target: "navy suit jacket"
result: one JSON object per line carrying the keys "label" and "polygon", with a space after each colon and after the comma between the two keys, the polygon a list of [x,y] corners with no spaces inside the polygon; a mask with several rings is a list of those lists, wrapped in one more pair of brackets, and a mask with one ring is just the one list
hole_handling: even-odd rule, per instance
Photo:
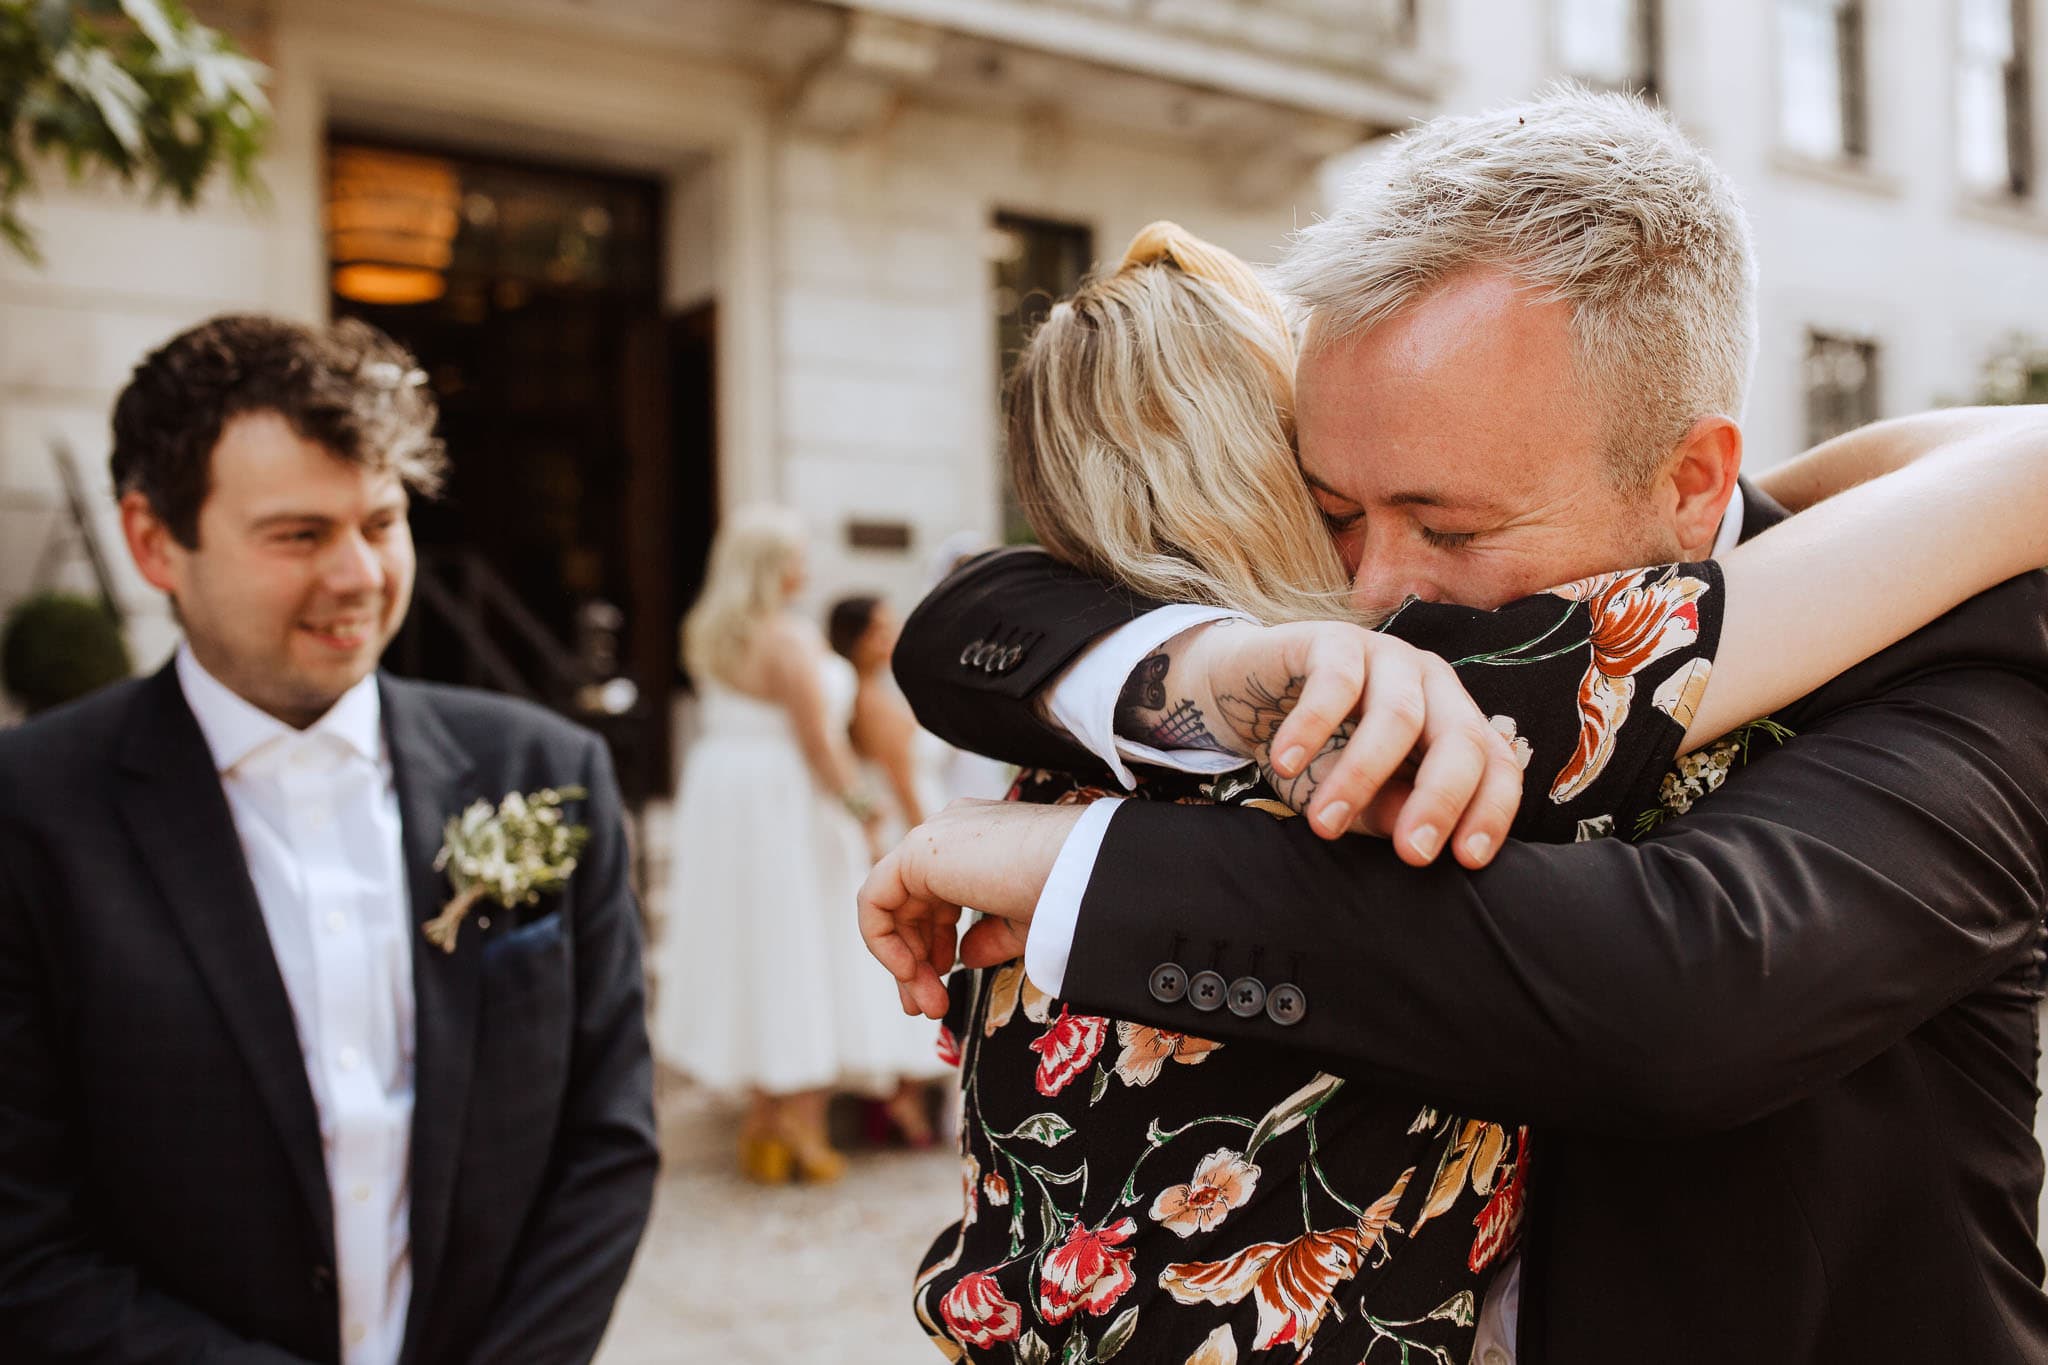
{"label": "navy suit jacket", "polygon": [[[290,1007],[212,757],[169,667],[0,735],[0,1361],[185,1365],[340,1361],[332,1221],[320,1134]],[[400,803],[413,918],[430,919],[448,895],[432,864],[444,821],[476,799],[575,783],[590,793],[572,817],[590,826],[591,841],[566,889],[523,913],[464,925],[453,953],[415,944],[416,1095],[411,1178],[413,1289],[403,1357],[406,1362],[573,1362],[593,1356],[648,1214],[657,1162],[636,908],[616,783],[603,745],[549,712],[497,696],[379,677]]]}

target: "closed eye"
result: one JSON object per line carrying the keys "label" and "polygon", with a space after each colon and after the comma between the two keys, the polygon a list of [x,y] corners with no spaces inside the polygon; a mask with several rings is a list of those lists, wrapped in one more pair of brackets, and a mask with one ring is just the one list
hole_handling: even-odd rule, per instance
{"label": "closed eye", "polygon": [[1318,509],[1326,526],[1334,533],[1340,533],[1354,528],[1362,518],[1362,512],[1334,513],[1319,507]]}
{"label": "closed eye", "polygon": [[1433,547],[1443,549],[1455,549],[1467,546],[1475,539],[1476,533],[1454,533],[1438,531],[1423,525],[1419,530],[1425,542]]}

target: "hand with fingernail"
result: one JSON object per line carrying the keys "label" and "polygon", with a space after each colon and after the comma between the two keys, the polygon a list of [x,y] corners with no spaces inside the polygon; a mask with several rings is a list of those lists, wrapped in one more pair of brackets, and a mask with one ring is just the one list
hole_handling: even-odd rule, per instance
{"label": "hand with fingernail", "polygon": [[[1352,832],[1392,838],[1401,859],[1420,867],[1448,848],[1463,866],[1485,866],[1506,837],[1521,800],[1522,770],[1514,750],[1470,697],[1447,661],[1391,635],[1340,622],[1303,622],[1264,627],[1242,622],[1217,622],[1185,632],[1162,647],[1141,706],[1156,704],[1162,715],[1212,717],[1205,738],[1256,762],[1283,801],[1306,815],[1317,834],[1333,839]],[[1144,718],[1123,714],[1120,727]]]}

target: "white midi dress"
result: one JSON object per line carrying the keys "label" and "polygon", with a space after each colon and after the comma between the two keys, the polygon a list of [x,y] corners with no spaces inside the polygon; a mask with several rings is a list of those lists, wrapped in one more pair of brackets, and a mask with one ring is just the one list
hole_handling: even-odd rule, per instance
{"label": "white midi dress", "polygon": [[[860,826],[810,774],[786,709],[711,681],[703,685],[701,735],[687,755],[678,799],[664,933],[656,952],[655,1046],[662,1059],[708,1088],[787,1094],[822,1088],[885,1096],[902,1078],[931,1079],[947,1070],[935,1055],[936,1025],[901,1012],[893,979],[867,952],[858,933],[855,899],[870,864]],[[829,654],[820,660],[831,725],[843,733],[851,713],[856,681],[851,665]]]}

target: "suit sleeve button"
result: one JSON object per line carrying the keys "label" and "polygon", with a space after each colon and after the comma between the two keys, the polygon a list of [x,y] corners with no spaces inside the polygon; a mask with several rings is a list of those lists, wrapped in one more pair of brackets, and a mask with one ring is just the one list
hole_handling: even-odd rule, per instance
{"label": "suit sleeve button", "polygon": [[1188,1000],[1196,1009],[1207,1012],[1216,1010],[1224,1004],[1227,988],[1224,978],[1217,972],[1210,970],[1201,972],[1192,977],[1188,984]]}
{"label": "suit sleeve button", "polygon": [[1232,1013],[1241,1018],[1251,1018],[1259,1014],[1266,1005],[1267,991],[1263,982],[1256,977],[1247,975],[1229,983],[1227,1004]]}
{"label": "suit sleeve button", "polygon": [[1152,999],[1163,1004],[1176,1003],[1185,997],[1188,987],[1188,980],[1184,970],[1178,963],[1164,962],[1155,967],[1150,975],[1149,988]]}
{"label": "suit sleeve button", "polygon": [[958,662],[963,668],[971,668],[976,666],[978,652],[985,651],[986,647],[985,641],[979,639],[967,645],[961,652]]}
{"label": "suit sleeve button", "polygon": [[1291,1026],[1299,1023],[1306,1013],[1306,996],[1298,986],[1289,983],[1273,987],[1266,996],[1265,1010],[1269,1018],[1281,1026]]}

